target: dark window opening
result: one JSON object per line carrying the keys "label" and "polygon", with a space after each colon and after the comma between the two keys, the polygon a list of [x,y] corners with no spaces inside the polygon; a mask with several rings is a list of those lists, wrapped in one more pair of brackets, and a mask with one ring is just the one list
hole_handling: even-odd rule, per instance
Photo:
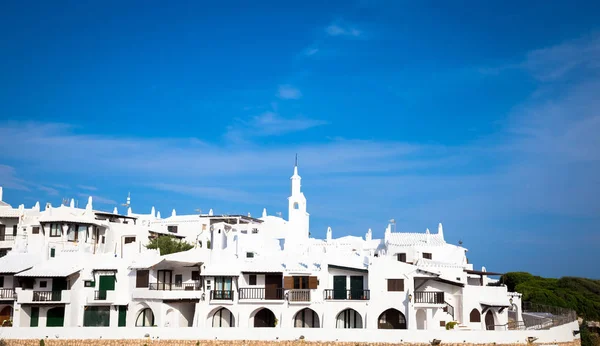
{"label": "dark window opening", "polygon": [[249,276],[249,285],[253,286],[257,284],[257,275],[253,274],[252,274],[250,275]]}

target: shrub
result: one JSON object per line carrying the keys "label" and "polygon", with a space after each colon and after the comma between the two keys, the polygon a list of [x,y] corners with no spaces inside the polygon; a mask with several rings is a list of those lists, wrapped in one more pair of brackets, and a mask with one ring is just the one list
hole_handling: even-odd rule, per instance
{"label": "shrub", "polygon": [[454,329],[454,327],[459,323],[455,321],[449,321],[451,322],[447,322],[445,328],[447,329],[445,330],[450,330]]}

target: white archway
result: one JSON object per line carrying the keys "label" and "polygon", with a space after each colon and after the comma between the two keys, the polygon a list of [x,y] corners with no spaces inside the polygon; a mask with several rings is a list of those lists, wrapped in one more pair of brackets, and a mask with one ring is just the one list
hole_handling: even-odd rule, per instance
{"label": "white archway", "polygon": [[215,328],[226,328],[235,327],[235,318],[232,312],[228,309],[224,307],[221,307],[215,310],[217,311],[212,312],[210,317],[211,321],[211,326]]}
{"label": "white archway", "polygon": [[417,329],[419,330],[423,330],[427,329],[427,318],[425,310],[421,309],[419,309],[418,311],[417,309],[416,315]]}

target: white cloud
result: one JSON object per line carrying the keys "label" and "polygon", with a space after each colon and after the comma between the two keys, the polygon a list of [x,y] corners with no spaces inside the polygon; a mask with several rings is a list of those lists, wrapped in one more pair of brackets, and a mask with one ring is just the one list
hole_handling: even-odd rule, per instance
{"label": "white cloud", "polygon": [[49,187],[41,185],[37,185],[37,188],[40,190],[45,192],[49,195],[55,196],[60,194],[58,190],[51,187]]}
{"label": "white cloud", "polygon": [[230,201],[235,200],[244,203],[255,201],[257,197],[251,194],[238,189],[193,185],[186,185],[162,183],[149,184],[149,186],[159,190],[172,192],[199,197],[210,200],[223,200]]}
{"label": "white cloud", "polygon": [[93,191],[97,191],[97,188],[93,186],[81,185],[77,185],[78,188],[85,190]]}
{"label": "white cloud", "polygon": [[[111,205],[115,205],[118,203],[117,202],[111,199],[103,197],[96,195],[91,195],[92,197],[92,204],[96,203],[100,204]],[[87,203],[87,199],[90,195],[91,194],[81,193],[76,194],[80,197],[86,198],[85,199],[85,203]]]}
{"label": "white cloud", "polygon": [[310,48],[305,50],[304,55],[308,56],[312,56],[318,53],[319,51],[319,49],[317,48]]}
{"label": "white cloud", "polygon": [[278,87],[278,92],[277,96],[282,99],[299,99],[302,97],[302,93],[296,88],[290,85],[282,85]]}
{"label": "white cloud", "polygon": [[7,188],[18,190],[29,191],[30,189],[25,185],[27,185],[25,181],[17,177],[15,167],[0,164],[0,186]]}
{"label": "white cloud", "polygon": [[336,24],[331,24],[325,29],[326,33],[330,36],[341,36],[358,37],[362,36],[363,32],[353,27],[344,27],[340,25]]}
{"label": "white cloud", "polygon": [[233,124],[229,126],[224,136],[229,143],[241,145],[242,144],[247,145],[251,144],[249,140],[256,137],[277,136],[285,135],[285,134],[307,130],[311,128],[328,124],[325,121],[299,116],[291,118],[284,118],[274,111],[267,111],[259,115],[251,117],[246,120],[242,119],[237,119]]}

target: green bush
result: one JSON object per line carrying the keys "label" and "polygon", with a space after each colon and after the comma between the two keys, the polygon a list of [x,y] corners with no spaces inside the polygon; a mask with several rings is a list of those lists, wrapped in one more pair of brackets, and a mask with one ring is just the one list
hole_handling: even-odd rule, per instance
{"label": "green bush", "polygon": [[446,330],[450,330],[454,329],[454,327],[459,323],[455,321],[449,321],[451,322],[447,322],[445,326]]}

